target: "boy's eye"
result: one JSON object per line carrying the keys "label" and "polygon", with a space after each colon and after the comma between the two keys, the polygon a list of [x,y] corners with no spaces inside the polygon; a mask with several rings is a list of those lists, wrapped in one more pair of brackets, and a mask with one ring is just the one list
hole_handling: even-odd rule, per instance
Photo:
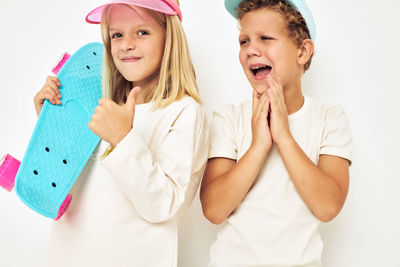
{"label": "boy's eye", "polygon": [[262,36],[261,39],[264,40],[272,40],[273,38],[266,36]]}
{"label": "boy's eye", "polygon": [[112,34],[111,38],[113,39],[118,38],[122,36],[120,33],[115,33],[113,34]]}
{"label": "boy's eye", "polygon": [[148,32],[144,30],[140,30],[139,32],[138,30],[138,34],[137,32],[138,36],[142,36],[150,34]]}

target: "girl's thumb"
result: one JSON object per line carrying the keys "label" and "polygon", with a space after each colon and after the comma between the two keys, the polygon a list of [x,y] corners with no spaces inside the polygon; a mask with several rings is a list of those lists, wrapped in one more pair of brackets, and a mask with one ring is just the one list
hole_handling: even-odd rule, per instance
{"label": "girl's thumb", "polygon": [[131,109],[135,107],[134,106],[136,102],[136,97],[139,91],[140,91],[140,87],[134,87],[130,92],[127,99],[126,104],[127,107]]}

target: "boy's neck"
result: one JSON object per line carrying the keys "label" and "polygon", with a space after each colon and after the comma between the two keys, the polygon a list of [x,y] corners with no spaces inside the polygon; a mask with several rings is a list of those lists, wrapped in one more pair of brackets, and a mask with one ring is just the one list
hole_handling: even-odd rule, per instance
{"label": "boy's neck", "polygon": [[294,113],[301,109],[304,103],[304,97],[302,93],[301,84],[302,83],[298,84],[298,85],[285,88],[284,89],[283,94],[284,92],[285,103],[287,108],[288,114],[289,115]]}

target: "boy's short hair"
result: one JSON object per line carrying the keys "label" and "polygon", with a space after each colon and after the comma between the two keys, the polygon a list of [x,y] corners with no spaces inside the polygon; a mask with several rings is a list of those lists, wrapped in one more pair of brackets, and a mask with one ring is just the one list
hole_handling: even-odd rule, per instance
{"label": "boy's short hair", "polygon": [[[241,20],[246,13],[262,8],[273,11],[278,12],[282,17],[287,26],[288,35],[299,48],[305,39],[311,39],[310,33],[305,20],[301,13],[294,8],[293,6],[282,0],[247,0],[241,2],[236,10],[238,15],[238,19]],[[310,58],[304,66],[304,72],[309,69],[312,61],[313,53]]]}

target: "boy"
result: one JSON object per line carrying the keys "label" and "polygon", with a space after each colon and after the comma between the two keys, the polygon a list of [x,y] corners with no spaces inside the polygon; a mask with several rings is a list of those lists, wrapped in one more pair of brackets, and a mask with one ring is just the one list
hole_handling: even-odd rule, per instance
{"label": "boy", "polygon": [[342,210],[348,191],[352,136],[346,115],[341,106],[327,107],[302,94],[301,77],[310,66],[314,48],[315,28],[313,18],[304,0],[225,0],[225,6],[232,15],[238,18],[240,29],[239,43],[240,47],[239,59],[245,74],[253,88],[253,100],[244,102],[238,106],[228,105],[214,112],[209,159],[201,189],[201,201],[204,215],[215,224],[223,224],[211,249],[209,266],[218,267],[240,266],[311,267],[321,266],[322,243],[318,229],[319,222],[331,221]]}

